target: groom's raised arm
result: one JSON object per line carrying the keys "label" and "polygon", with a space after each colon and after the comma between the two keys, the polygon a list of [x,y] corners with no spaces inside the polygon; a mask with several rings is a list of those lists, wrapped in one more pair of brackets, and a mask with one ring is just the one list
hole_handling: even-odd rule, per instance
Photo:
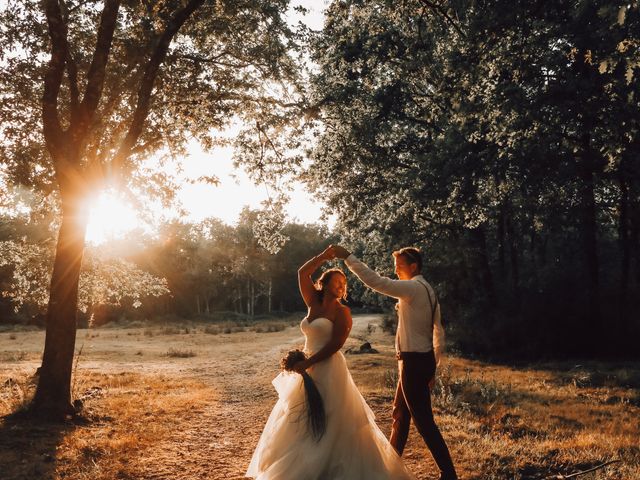
{"label": "groom's raised arm", "polygon": [[377,292],[396,298],[409,298],[415,295],[417,289],[422,288],[413,281],[407,280],[397,280],[382,276],[374,271],[352,254],[345,259],[346,266],[368,287]]}

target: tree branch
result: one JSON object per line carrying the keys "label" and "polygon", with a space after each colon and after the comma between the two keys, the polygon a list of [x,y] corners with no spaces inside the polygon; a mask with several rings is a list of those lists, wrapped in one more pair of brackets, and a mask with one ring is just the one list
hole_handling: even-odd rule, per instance
{"label": "tree branch", "polygon": [[51,57],[44,78],[44,90],[42,100],[43,131],[47,148],[55,161],[60,155],[62,151],[62,142],[64,134],[58,114],[58,97],[64,73],[66,60],[68,56],[67,27],[64,22],[58,0],[45,0],[44,5],[51,43]]}
{"label": "tree branch", "polygon": [[178,11],[168,23],[157,44],[146,66],[138,93],[136,106],[129,129],[114,158],[114,172],[118,172],[122,164],[131,154],[134,146],[142,132],[144,124],[150,109],[150,103],[152,90],[161,65],[167,54],[171,42],[176,34],[189,17],[203,4],[205,0],[190,0],[184,8]]}
{"label": "tree branch", "polygon": [[[283,161],[283,157],[282,156],[275,145],[273,143],[270,138],[262,127],[260,123],[261,122],[256,122],[256,126],[259,134],[259,140],[260,138],[260,134],[262,134],[265,138],[267,142],[276,156],[277,160],[281,162]],[[261,140],[260,143],[262,144]]]}
{"label": "tree branch", "polygon": [[105,0],[105,5],[101,17],[94,53],[87,77],[87,85],[81,106],[82,114],[81,125],[79,125],[79,133],[84,133],[90,124],[102,94],[106,71],[106,66],[108,61],[117,19],[118,12],[120,5],[120,0]]}
{"label": "tree branch", "polygon": [[136,145],[132,150],[132,154],[143,153],[149,149],[153,147],[157,147],[162,140],[162,136],[160,134],[156,134],[148,141],[144,143]]}
{"label": "tree branch", "polygon": [[444,17],[449,24],[464,38],[466,38],[466,34],[462,30],[459,25],[455,22],[441,6],[436,4],[429,0],[419,0],[429,8],[436,11],[440,16]]}
{"label": "tree branch", "polygon": [[[253,59],[246,59],[229,51],[226,50],[218,54],[209,57],[193,54],[179,54],[174,57],[177,58],[190,60],[199,65],[200,64],[213,65],[240,69],[250,67],[255,67],[262,75],[266,76],[265,68],[266,69],[270,68],[268,64],[258,62]],[[236,64],[232,61],[220,61],[224,57],[229,57],[233,60],[236,60]]]}
{"label": "tree branch", "polygon": [[558,475],[546,478],[545,480],[566,480],[590,473],[614,463],[619,463],[621,460],[612,460],[595,466],[587,470],[576,472],[572,474],[568,475]]}
{"label": "tree branch", "polygon": [[[450,224],[441,222],[437,220],[431,216],[421,212],[419,212],[418,217],[425,221],[435,225],[451,231],[457,231],[460,227]],[[424,234],[423,240],[428,238],[428,235]]]}
{"label": "tree branch", "polygon": [[[74,122],[78,114],[78,109],[79,93],[77,75],[77,65],[71,51],[71,48],[67,43],[66,67],[69,85],[72,123]],[[65,0],[59,0],[59,4],[63,20],[65,25],[68,25],[70,12]]]}
{"label": "tree branch", "polygon": [[94,3],[90,0],[82,0],[84,1],[79,1],[77,4],[73,5],[69,8],[67,10],[68,13],[72,13],[77,10],[86,5],[89,3]]}
{"label": "tree branch", "polygon": [[206,56],[195,54],[186,53],[177,55],[176,57],[190,60],[196,63],[216,63],[223,57],[227,56],[231,56],[237,59],[237,57],[233,55],[228,50],[224,50],[219,53],[212,56]]}
{"label": "tree branch", "polygon": [[67,52],[66,65],[70,94],[70,100],[72,117],[78,112],[79,94],[77,74],[77,66],[75,60],[72,55],[70,49]]}

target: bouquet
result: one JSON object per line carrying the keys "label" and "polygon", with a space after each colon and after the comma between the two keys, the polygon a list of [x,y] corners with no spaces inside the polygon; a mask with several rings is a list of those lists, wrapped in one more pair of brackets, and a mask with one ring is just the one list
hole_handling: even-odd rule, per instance
{"label": "bouquet", "polygon": [[[318,442],[324,434],[326,429],[326,419],[323,402],[322,398],[313,380],[307,372],[301,372],[306,396],[307,410],[307,421],[313,438]],[[293,368],[295,364],[306,359],[306,355],[300,350],[290,350],[281,360],[280,365],[282,370],[291,372],[295,372]]]}

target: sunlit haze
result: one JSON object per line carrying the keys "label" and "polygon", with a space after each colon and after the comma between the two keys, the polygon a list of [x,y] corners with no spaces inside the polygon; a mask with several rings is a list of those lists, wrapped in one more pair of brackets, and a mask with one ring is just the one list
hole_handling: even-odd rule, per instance
{"label": "sunlit haze", "polygon": [[114,192],[102,192],[98,197],[90,200],[90,217],[85,238],[89,243],[96,244],[104,243],[112,239],[117,239],[133,229],[141,227],[142,223],[134,208],[129,204],[120,196]]}
{"label": "sunlit haze", "polygon": [[[210,153],[205,153],[195,144],[190,147],[190,155],[182,162],[183,170],[181,187],[177,196],[180,203],[187,212],[189,221],[199,221],[204,218],[214,216],[230,224],[235,223],[241,210],[246,206],[253,208],[260,208],[262,202],[272,194],[265,185],[254,185],[242,170],[237,170],[232,167],[232,148],[220,148]],[[297,184],[291,194],[291,201],[287,209],[290,219],[306,223],[319,222],[321,213],[321,204],[314,199],[312,195],[305,190],[303,185]],[[200,177],[214,175],[221,181],[217,186],[201,182],[190,183]]]}
{"label": "sunlit haze", "polygon": [[[259,208],[262,201],[268,198],[269,193],[264,185],[254,185],[242,170],[234,170],[232,163],[232,148],[217,148],[212,152],[206,153],[195,143],[189,147],[190,154],[182,162],[184,181],[177,196],[182,206],[188,213],[189,221],[198,221],[211,216],[217,217],[230,224],[235,223],[241,210],[247,205],[252,208]],[[291,194],[291,201],[287,209],[290,220],[308,223],[314,223],[320,220],[322,203],[313,198],[305,189],[303,185],[297,184]],[[327,2],[321,1],[306,0],[292,2],[292,7],[300,5],[308,9],[308,14],[303,16],[291,9],[289,20],[292,25],[302,21],[314,29],[321,29],[324,18],[322,11]],[[200,182],[188,183],[203,176],[213,176],[220,180],[220,184],[216,186]]]}
{"label": "sunlit haze", "polygon": [[[229,224],[235,224],[244,206],[256,209],[261,207],[261,203],[272,195],[265,185],[255,185],[242,170],[234,169],[232,160],[233,150],[229,147],[219,147],[207,153],[194,141],[188,147],[188,155],[164,167],[165,171],[173,175],[179,165],[181,171],[175,178],[179,187],[176,197],[176,207],[168,211],[162,207],[150,208],[158,219],[178,218],[187,222],[198,222],[206,218],[215,217]],[[136,228],[147,230],[151,227],[143,223],[135,208],[113,192],[104,193],[92,201],[91,217],[86,236],[88,242],[98,244],[117,238]],[[287,213],[290,220],[305,223],[316,223],[321,221],[322,203],[318,201],[300,184],[296,184],[290,194],[291,201],[287,207]],[[313,29],[321,29],[324,18],[322,12],[326,2],[306,0],[292,2],[292,6],[302,5],[310,11],[305,17],[291,9],[289,21],[292,25],[303,22]],[[204,176],[208,177],[215,176],[221,181],[217,186],[197,180]]]}

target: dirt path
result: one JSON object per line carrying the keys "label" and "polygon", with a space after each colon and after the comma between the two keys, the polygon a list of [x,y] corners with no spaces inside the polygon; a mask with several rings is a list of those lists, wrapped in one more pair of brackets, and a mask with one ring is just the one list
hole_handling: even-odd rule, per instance
{"label": "dirt path", "polygon": [[[199,380],[217,393],[205,407],[185,413],[178,426],[170,437],[159,441],[151,451],[144,449],[141,457],[128,458],[129,472],[135,472],[132,479],[221,479],[242,479],[267,418],[277,399],[271,380],[278,374],[278,362],[285,351],[303,345],[304,339],[297,324],[278,332],[262,333],[251,331],[212,335],[204,333],[201,326],[187,330],[176,326],[130,329],[106,328],[78,331],[77,349],[82,348],[77,374],[96,372],[118,374],[129,372]],[[0,367],[2,377],[10,377],[21,372],[32,372],[37,368],[44,339],[43,332],[0,333],[0,351],[9,362]],[[369,324],[377,324],[382,317],[376,315],[359,315],[354,317],[352,333],[345,347],[359,346],[363,339],[370,337]],[[172,358],[166,354],[171,349],[192,353],[190,358]],[[386,335],[378,335],[391,345],[392,339]]]}
{"label": "dirt path", "polygon": [[[293,324],[276,322],[234,333],[208,324],[174,324],[121,328],[102,328],[79,331],[77,345],[83,350],[75,377],[77,394],[97,389],[106,393],[95,400],[96,421],[84,427],[56,429],[0,424],[0,477],[12,480],[38,479],[107,480],[241,480],[268,416],[278,397],[270,381],[278,374],[278,362],[284,352],[303,343],[297,318]],[[461,477],[467,480],[506,479],[536,480],[560,473],[565,475],[593,467],[608,459],[620,458],[622,462],[607,468],[606,479],[640,478],[640,449],[637,441],[640,428],[640,371],[635,363],[596,363],[578,368],[574,363],[541,364],[533,367],[508,367],[450,355],[440,373],[442,389],[434,404],[437,422],[450,447]],[[383,433],[389,434],[392,397],[397,376],[392,337],[374,326],[381,316],[355,316],[354,328],[345,348],[357,347],[366,339],[381,353],[345,356],[355,382],[370,406]],[[24,395],[13,379],[28,379],[39,365],[45,332],[16,330],[0,333],[0,406],[6,405],[4,393]],[[422,440],[412,427],[403,459],[418,479],[437,479],[436,467]],[[11,466],[18,474],[6,475]]]}
{"label": "dirt path", "polygon": [[[277,398],[271,383],[272,378],[278,373],[277,364],[283,352],[302,344],[303,339],[297,327],[292,327],[282,332],[259,335],[247,342],[236,343],[229,347],[221,347],[220,356],[221,361],[213,359],[207,364],[194,367],[190,375],[212,385],[220,394],[219,398],[203,411],[194,412],[193,421],[187,425],[153,452],[153,458],[139,460],[140,465],[148,465],[141,473],[148,479],[244,479],[244,473],[267,418]],[[380,320],[379,316],[357,316],[354,321],[351,343],[366,332],[367,326]]]}

